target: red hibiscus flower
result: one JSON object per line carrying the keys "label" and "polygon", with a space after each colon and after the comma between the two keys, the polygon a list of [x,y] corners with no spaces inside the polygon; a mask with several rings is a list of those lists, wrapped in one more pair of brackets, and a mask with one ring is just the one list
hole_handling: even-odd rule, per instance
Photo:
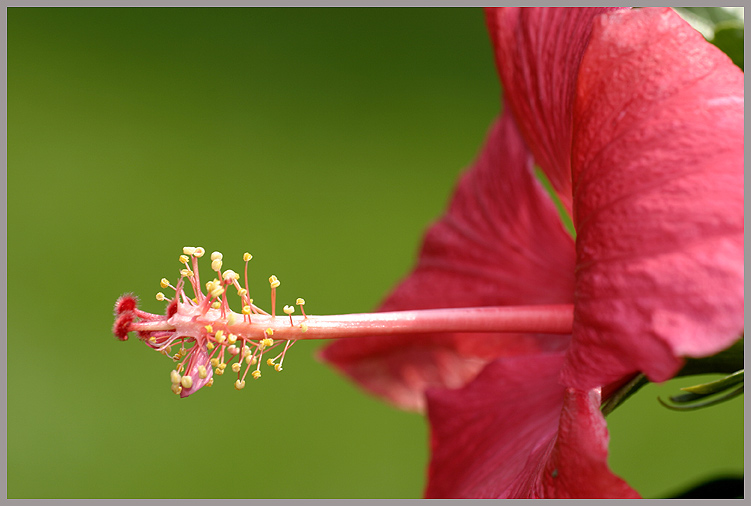
{"label": "red hibiscus flower", "polygon": [[[607,468],[608,435],[599,405],[614,387],[641,371],[653,382],[673,378],[688,357],[710,356],[730,346],[743,330],[743,72],[669,9],[616,10],[606,9],[488,9],[487,16],[507,108],[492,130],[473,168],[462,177],[445,217],[428,229],[415,271],[384,301],[382,311],[451,307],[574,304],[573,335],[448,333],[367,338],[337,342],[323,350],[322,357],[374,393],[404,408],[426,409],[430,420],[432,453],[426,497],[638,497],[637,493]],[[567,234],[551,201],[533,175],[533,163],[543,170],[575,224],[576,240]]]}

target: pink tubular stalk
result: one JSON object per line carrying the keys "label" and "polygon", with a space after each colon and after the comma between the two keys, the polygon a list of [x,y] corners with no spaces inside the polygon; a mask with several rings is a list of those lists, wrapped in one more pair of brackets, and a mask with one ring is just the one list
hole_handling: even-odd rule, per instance
{"label": "pink tubular stalk", "polygon": [[[319,316],[290,317],[291,321],[298,320],[293,326],[284,319],[278,319],[273,316],[260,315],[254,319],[253,323],[241,322],[226,326],[229,332],[256,337],[271,327],[273,335],[276,340],[355,338],[359,336],[404,333],[459,332],[515,332],[561,334],[570,334],[573,322],[573,305],[540,305],[536,306],[514,306],[435,309]],[[164,331],[173,331],[191,321],[200,326],[214,322],[216,320],[187,318],[176,315],[168,320],[135,322],[130,325],[130,330],[139,332]],[[303,322],[308,328],[300,327]]]}

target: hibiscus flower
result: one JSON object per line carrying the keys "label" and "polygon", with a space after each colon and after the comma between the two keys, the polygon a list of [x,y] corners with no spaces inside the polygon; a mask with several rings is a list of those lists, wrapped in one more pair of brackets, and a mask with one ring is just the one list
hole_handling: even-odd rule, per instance
{"label": "hibiscus flower", "polygon": [[[450,307],[573,304],[573,329],[570,336],[528,333],[472,334],[460,332],[366,338],[336,342],[322,351],[322,357],[369,390],[401,407],[427,411],[431,426],[431,458],[426,497],[639,497],[606,466],[608,434],[600,406],[604,396],[641,371],[652,381],[665,381],[678,373],[686,357],[708,357],[737,341],[743,330],[743,72],[669,9],[615,9],[505,8],[487,10],[487,19],[504,93],[504,113],[492,128],[475,165],[461,178],[446,215],[428,230],[415,269],[384,302],[381,311]],[[536,163],[551,182],[562,207],[572,215],[577,238],[568,235],[549,196],[533,176]]]}

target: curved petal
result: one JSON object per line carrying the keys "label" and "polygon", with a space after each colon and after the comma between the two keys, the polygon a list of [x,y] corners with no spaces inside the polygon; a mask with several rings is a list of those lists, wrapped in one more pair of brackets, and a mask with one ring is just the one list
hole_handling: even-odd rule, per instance
{"label": "curved petal", "polygon": [[743,72],[670,9],[645,9],[609,14],[596,20],[588,50],[582,62],[574,114],[573,172],[577,259],[574,335],[563,377],[567,385],[582,389],[602,385],[635,371],[643,371],[653,382],[671,378],[682,366],[681,356],[707,357],[733,344],[743,329],[744,272],[743,257]]}
{"label": "curved petal", "polygon": [[569,213],[572,212],[571,170],[572,108],[580,61],[588,43],[593,19],[604,12],[612,12],[613,8],[510,8],[486,8],[486,19],[495,51],[496,63],[503,87],[504,96],[537,163],[545,172]]}
{"label": "curved petal", "polygon": [[[491,130],[486,144],[473,169],[463,175],[446,215],[427,231],[415,271],[394,290],[380,309],[385,311],[395,310],[504,305],[571,303],[573,298],[574,247],[572,238],[567,234],[549,197],[532,175],[530,157],[509,115],[505,115]],[[369,390],[406,409],[421,409],[424,405],[423,389],[430,387],[459,387],[474,377],[485,364],[496,357],[565,348],[569,336],[541,336],[514,334],[441,334],[422,336],[416,335],[343,340],[324,349],[321,356]]]}
{"label": "curved petal", "polygon": [[635,491],[610,471],[607,465],[608,436],[604,420],[599,411],[600,397],[598,389],[587,392],[566,389],[558,383],[563,352],[537,356],[500,359],[488,365],[476,379],[461,389],[451,391],[435,389],[428,391],[428,412],[432,428],[431,437],[432,454],[426,498],[573,498],[638,497]]}
{"label": "curved petal", "polygon": [[[181,388],[180,397],[186,397],[196,392],[208,384],[213,375],[213,369],[209,362],[208,353],[205,344],[194,343],[195,350],[190,357],[185,374],[191,376],[193,382],[190,388]],[[205,378],[200,378],[199,370],[199,366],[203,366],[207,373]]]}

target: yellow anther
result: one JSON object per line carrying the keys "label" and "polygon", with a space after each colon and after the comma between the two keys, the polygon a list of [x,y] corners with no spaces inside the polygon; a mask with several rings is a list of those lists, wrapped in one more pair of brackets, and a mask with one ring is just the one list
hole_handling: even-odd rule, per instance
{"label": "yellow anther", "polygon": [[240,350],[238,347],[233,344],[227,348],[227,352],[234,356],[239,354]]}
{"label": "yellow anther", "polygon": [[207,292],[210,298],[218,297],[223,294],[225,290],[218,279],[213,280],[206,283]]}
{"label": "yellow anther", "polygon": [[281,364],[274,364],[274,369],[278,372],[282,371],[282,367]]}
{"label": "yellow anther", "polygon": [[216,357],[215,357],[211,359],[210,362],[213,367],[218,367],[219,363],[219,359]]}
{"label": "yellow anther", "polygon": [[181,380],[181,376],[180,375],[176,370],[172,370],[170,374],[171,383],[174,384],[179,384]]}
{"label": "yellow anther", "polygon": [[197,248],[193,247],[185,247],[184,246],[183,251],[184,254],[190,256],[195,254]]}
{"label": "yellow anther", "polygon": [[272,336],[274,332],[273,329],[269,328],[268,328],[264,331],[267,336]]}
{"label": "yellow anther", "polygon": [[181,386],[177,384],[173,384],[171,387],[172,392],[178,395],[181,393],[182,389],[182,387]]}
{"label": "yellow anther", "polygon": [[180,272],[181,276],[186,277],[192,277],[194,274],[192,270],[188,269],[182,269]]}
{"label": "yellow anther", "polygon": [[305,300],[302,298],[297,298],[296,301],[296,305],[303,305],[305,304]]}
{"label": "yellow anther", "polygon": [[212,303],[211,306],[214,309],[219,309],[221,306],[221,302],[217,301],[216,301]]}
{"label": "yellow anther", "polygon": [[252,259],[252,255],[248,252],[245,252],[243,255],[243,260],[246,262],[250,261]]}
{"label": "yellow anther", "polygon": [[242,307],[242,314],[247,315],[251,314],[251,306],[247,305]]}
{"label": "yellow anther", "polygon": [[211,324],[205,326],[206,331],[210,333],[213,332],[213,328]]}
{"label": "yellow anther", "polygon": [[149,338],[149,342],[154,343],[156,343],[157,340],[155,336],[154,338],[153,336]]}
{"label": "yellow anther", "polygon": [[235,373],[239,372],[241,368],[241,364],[239,363],[233,363],[231,367],[233,372],[235,372]]}
{"label": "yellow anther", "polygon": [[182,387],[186,389],[190,389],[192,387],[193,381],[192,377],[188,375],[186,375],[181,378],[181,383]]}
{"label": "yellow anther", "polygon": [[218,330],[215,335],[215,338],[217,342],[221,344],[222,343],[224,342],[226,338],[223,330]]}
{"label": "yellow anther", "polygon": [[255,380],[261,377],[261,373],[260,370],[253,370],[251,374]]}
{"label": "yellow anther", "polygon": [[220,259],[215,259],[217,260],[213,260],[211,266],[212,270],[219,271],[221,270],[222,264],[222,260]]}
{"label": "yellow anther", "polygon": [[267,365],[271,366],[275,365],[274,363],[274,359],[269,358],[268,360],[267,358]]}
{"label": "yellow anther", "polygon": [[227,364],[225,363],[220,363],[218,367],[219,369],[223,371],[226,367]]}
{"label": "yellow anther", "polygon": [[223,375],[224,371],[224,369],[222,368],[216,368],[214,372],[217,375]]}
{"label": "yellow anther", "polygon": [[242,288],[237,291],[239,292],[237,292],[240,297],[242,297],[246,296],[248,292],[245,288]]}
{"label": "yellow anther", "polygon": [[207,345],[207,350],[210,351],[214,349],[215,347],[215,346],[212,342],[208,342]]}
{"label": "yellow anther", "polygon": [[234,279],[235,280],[239,280],[239,274],[232,270],[227,269],[223,274],[223,277],[226,282],[230,282]]}
{"label": "yellow anther", "polygon": [[271,288],[276,288],[280,286],[280,282],[276,276],[275,275],[271,275],[273,276],[270,276],[269,280]]}
{"label": "yellow anther", "polygon": [[199,365],[198,368],[199,378],[201,379],[205,379],[207,376],[207,371],[205,366],[203,365]]}
{"label": "yellow anther", "polygon": [[235,383],[234,385],[235,389],[240,390],[244,388],[245,386],[245,381],[242,381],[238,379]]}
{"label": "yellow anther", "polygon": [[234,312],[230,312],[227,319],[227,325],[231,326],[234,325],[237,321],[236,316]]}
{"label": "yellow anther", "polygon": [[205,386],[210,387],[212,386],[214,381],[213,377],[211,378],[210,378],[208,382],[207,382]]}
{"label": "yellow anther", "polygon": [[204,248],[200,247],[196,247],[194,252],[193,255],[194,256],[197,258],[199,258],[203,256],[205,252]]}
{"label": "yellow anther", "polygon": [[254,365],[256,365],[258,361],[257,357],[249,355],[250,356],[247,356],[245,360],[247,364]]}
{"label": "yellow anther", "polygon": [[195,297],[191,299],[196,305],[198,302],[197,298]]}
{"label": "yellow anther", "polygon": [[180,263],[182,263],[186,265],[186,267],[189,262],[189,257],[185,255],[180,255],[179,259]]}
{"label": "yellow anther", "polygon": [[180,373],[184,370],[184,368],[183,364],[178,364],[177,368],[176,369],[177,372]]}
{"label": "yellow anther", "polygon": [[166,288],[171,285],[170,284],[169,280],[165,279],[167,278],[162,278],[160,281],[160,285],[162,288]]}
{"label": "yellow anther", "polygon": [[228,342],[232,345],[237,341],[237,336],[234,334],[230,333],[227,337]]}
{"label": "yellow anther", "polygon": [[221,260],[223,257],[222,253],[221,253],[217,251],[213,251],[210,257],[212,261],[217,260]]}
{"label": "yellow anther", "polygon": [[260,343],[263,349],[264,348],[269,347],[273,345],[274,341],[273,339],[269,338],[263,338]]}
{"label": "yellow anther", "polygon": [[295,309],[294,307],[289,305],[285,305],[283,309],[283,311],[288,315],[292,315],[290,314],[294,313]]}
{"label": "yellow anther", "polygon": [[302,331],[302,332],[306,332],[308,329],[308,325],[305,323],[301,323],[300,327]]}
{"label": "yellow anther", "polygon": [[166,299],[165,295],[161,292],[158,292],[156,295],[156,300],[161,301],[165,300]]}
{"label": "yellow anther", "polygon": [[250,348],[246,345],[244,345],[242,349],[242,357],[244,357],[251,353],[251,352]]}

